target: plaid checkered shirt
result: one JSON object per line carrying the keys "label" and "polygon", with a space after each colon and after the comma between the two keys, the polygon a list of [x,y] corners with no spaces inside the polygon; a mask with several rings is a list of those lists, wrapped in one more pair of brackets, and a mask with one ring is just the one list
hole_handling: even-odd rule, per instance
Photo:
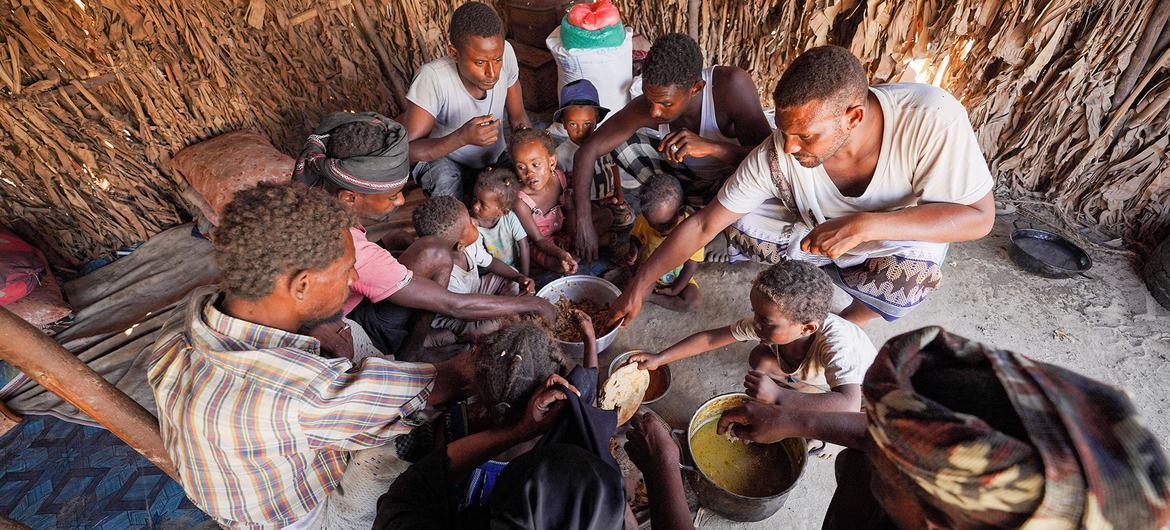
{"label": "plaid checkered shirt", "polygon": [[414,425],[405,418],[424,407],[433,385],[433,365],[395,362],[371,357],[355,367],[349,360],[321,358],[317,339],[232,318],[214,307],[221,294],[213,285],[195,291],[186,309],[163,329],[148,369],[148,380],[154,391],[163,440],[178,470],[184,490],[194,503],[224,526],[235,528],[274,528],[289,525],[315,508],[337,486],[348,462],[348,451],[384,445]]}

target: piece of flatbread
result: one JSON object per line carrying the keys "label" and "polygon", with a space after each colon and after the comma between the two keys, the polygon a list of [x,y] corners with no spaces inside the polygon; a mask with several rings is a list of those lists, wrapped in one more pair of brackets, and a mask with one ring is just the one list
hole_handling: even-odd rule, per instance
{"label": "piece of flatbread", "polygon": [[639,369],[635,362],[621,367],[609,376],[601,393],[600,408],[610,410],[617,408],[618,414],[618,426],[622,425],[631,419],[638,409],[648,388],[650,377],[648,371]]}

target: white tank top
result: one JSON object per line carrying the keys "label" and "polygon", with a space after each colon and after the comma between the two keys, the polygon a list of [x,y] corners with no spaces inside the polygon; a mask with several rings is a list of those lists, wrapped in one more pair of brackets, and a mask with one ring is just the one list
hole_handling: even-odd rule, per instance
{"label": "white tank top", "polygon": [[[738,139],[726,137],[720,130],[718,125],[713,94],[713,72],[716,66],[711,66],[702,70],[702,78],[705,83],[701,93],[702,101],[699,136],[708,140],[724,142],[741,145]],[[684,165],[695,172],[697,177],[704,179],[710,177],[725,177],[730,174],[734,167],[714,157],[695,158],[687,156],[684,160]],[[660,124],[659,131],[663,137],[670,132],[670,124]]]}

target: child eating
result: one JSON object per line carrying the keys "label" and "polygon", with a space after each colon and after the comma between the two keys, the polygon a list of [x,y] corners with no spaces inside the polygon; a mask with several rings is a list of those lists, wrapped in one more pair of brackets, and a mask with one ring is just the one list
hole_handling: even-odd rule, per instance
{"label": "child eating", "polygon": [[[647,259],[667,237],[675,227],[688,217],[683,207],[685,202],[682,187],[674,176],[660,174],[651,178],[641,189],[642,213],[638,216],[630,233],[630,246],[626,260],[628,265],[635,268]],[[699,262],[704,261],[704,250],[701,246],[685,263],[668,272],[658,279],[657,285],[648,297],[648,301],[675,311],[689,311],[697,306],[701,298],[697,283],[694,278]]]}
{"label": "child eating", "polygon": [[[502,295],[519,293],[532,294],[535,284],[531,279],[492,256],[484,246],[476,225],[472,222],[465,206],[453,197],[442,196],[429,198],[412,213],[412,221],[419,238],[404,252],[400,261],[416,274],[430,278],[455,293],[466,294],[472,293]],[[427,338],[424,347],[440,346],[454,342],[457,337],[473,339],[499,329],[500,321],[464,321],[442,315],[434,317],[432,328],[449,330],[449,333],[437,333]],[[481,278],[479,274],[480,266],[490,273]]]}
{"label": "child eating", "polygon": [[[581,79],[565,84],[560,93],[561,107],[553,114],[553,121],[562,124],[568,137],[567,141],[561,143],[556,150],[558,169],[571,174],[576,153],[608,113],[609,109],[601,106],[596,89],[588,79]],[[613,228],[627,228],[634,222],[633,210],[626,202],[622,187],[635,188],[639,186],[638,181],[621,169],[612,153],[600,156],[594,166],[594,181],[590,191],[592,200],[608,206],[613,214]]]}
{"label": "child eating", "polygon": [[[753,315],[731,325],[694,334],[658,354],[640,354],[630,357],[641,368],[653,370],[663,365],[737,342],[760,341],[749,357],[750,371],[744,379],[748,394],[761,401],[814,411],[857,412],[861,405],[861,383],[877,352],[861,328],[829,311],[833,290],[831,280],[823,271],[808,263],[786,260],[773,265],[759,274],[753,283],[750,296]],[[818,393],[805,393],[781,387],[778,381],[788,386],[795,384]]]}
{"label": "child eating", "polygon": [[493,257],[507,265],[517,269],[525,276],[529,275],[530,248],[525,230],[513,209],[520,187],[520,180],[510,168],[492,168],[480,174],[475,184],[470,212],[486,247]]}
{"label": "child eating", "polygon": [[574,274],[577,270],[577,260],[559,245],[568,245],[568,235],[565,228],[566,212],[571,202],[568,198],[568,182],[563,172],[556,168],[555,147],[551,138],[544,130],[524,129],[514,134],[509,144],[516,171],[522,183],[514,209],[534,248],[531,257],[532,262],[548,270],[563,274]]}

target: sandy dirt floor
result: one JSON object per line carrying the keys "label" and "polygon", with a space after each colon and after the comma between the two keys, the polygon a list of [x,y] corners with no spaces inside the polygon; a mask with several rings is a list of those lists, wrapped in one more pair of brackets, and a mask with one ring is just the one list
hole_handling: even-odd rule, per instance
{"label": "sandy dirt floor", "polygon": [[[1011,219],[999,218],[992,234],[979,241],[953,245],[945,265],[943,285],[913,315],[893,323],[873,322],[866,331],[878,347],[892,336],[928,325],[937,325],[972,339],[1026,354],[1037,360],[1056,364],[1125,389],[1134,401],[1143,421],[1170,453],[1170,314],[1150,297],[1129,259],[1120,255],[1090,251],[1095,262],[1089,278],[1052,280],[1030,275],[1014,266],[1006,252]],[[649,304],[635,322],[622,331],[602,359],[603,368],[615,354],[631,349],[659,350],[695,331],[726,324],[750,313],[747,297],[751,280],[762,267],[754,264],[705,264],[697,276],[705,300],[702,308],[690,314],[673,313]],[[683,428],[698,404],[717,394],[741,390],[750,345],[740,344],[673,364],[673,385],[666,398],[650,406],[676,428]],[[818,529],[835,487],[832,461],[812,458],[784,507],[769,520],[752,524],[735,523],[710,514],[702,523],[703,528],[773,528]],[[835,302],[841,308],[849,298],[839,290]]]}

